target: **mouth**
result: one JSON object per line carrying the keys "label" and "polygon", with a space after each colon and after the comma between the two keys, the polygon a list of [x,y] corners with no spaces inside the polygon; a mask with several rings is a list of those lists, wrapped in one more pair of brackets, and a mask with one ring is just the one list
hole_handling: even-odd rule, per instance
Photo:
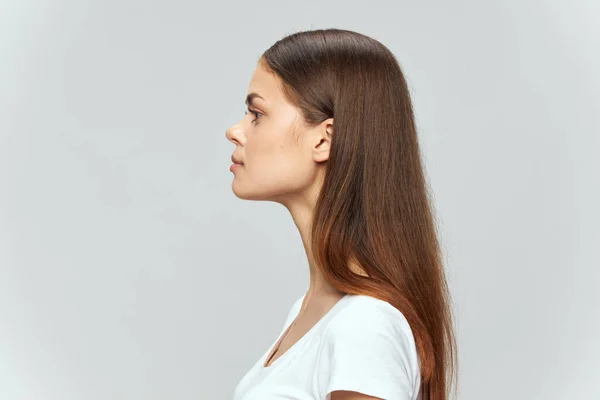
{"label": "mouth", "polygon": [[237,169],[243,166],[243,164],[235,163],[233,163],[229,168],[229,170],[233,172]]}

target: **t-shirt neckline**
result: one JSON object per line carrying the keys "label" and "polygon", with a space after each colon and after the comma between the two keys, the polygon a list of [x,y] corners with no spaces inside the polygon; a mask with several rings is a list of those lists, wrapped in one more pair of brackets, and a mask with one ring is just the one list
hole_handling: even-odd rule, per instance
{"label": "t-shirt neckline", "polygon": [[[327,319],[332,316],[335,310],[340,307],[345,300],[349,297],[349,294],[345,294],[297,341],[283,354],[273,361],[270,365],[265,367],[264,364],[271,353],[275,345],[286,332],[298,315],[301,309],[301,305],[277,338],[269,347],[266,354],[261,358],[260,369],[262,372],[272,371],[293,355],[309,338],[316,329]],[[306,295],[306,292],[299,301],[302,303]]]}

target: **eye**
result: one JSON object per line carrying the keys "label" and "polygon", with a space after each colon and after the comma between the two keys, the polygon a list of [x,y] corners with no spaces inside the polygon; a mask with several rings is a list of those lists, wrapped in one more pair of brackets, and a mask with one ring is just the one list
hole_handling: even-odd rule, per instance
{"label": "eye", "polygon": [[260,115],[264,115],[262,113],[255,111],[252,110],[248,108],[247,111],[245,111],[246,116],[248,112],[249,112],[255,115],[255,119],[252,121],[250,122],[254,123],[259,117],[259,113]]}

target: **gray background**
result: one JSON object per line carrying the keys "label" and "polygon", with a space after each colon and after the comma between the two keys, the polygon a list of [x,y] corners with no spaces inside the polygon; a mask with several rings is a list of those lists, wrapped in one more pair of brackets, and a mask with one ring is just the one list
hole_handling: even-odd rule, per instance
{"label": "gray background", "polygon": [[460,363],[460,399],[600,399],[599,247],[600,151],[600,3],[596,1],[534,1],[370,2],[267,2],[205,3],[194,1],[13,1],[0,1],[0,399],[229,399],[238,380],[276,338],[292,303],[308,286],[308,270],[300,237],[286,209],[277,204],[243,201],[233,196],[229,166],[234,145],[225,139],[225,130],[243,116],[245,95],[258,55],[280,37],[302,29],[336,27],[359,31],[382,41],[398,56],[412,90],[428,175],[433,189],[457,320]]}

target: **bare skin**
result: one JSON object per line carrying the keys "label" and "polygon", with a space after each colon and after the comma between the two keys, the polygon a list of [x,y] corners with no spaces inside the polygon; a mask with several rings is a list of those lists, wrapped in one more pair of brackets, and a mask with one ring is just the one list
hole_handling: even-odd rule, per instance
{"label": "bare skin", "polygon": [[[309,268],[309,288],[297,317],[272,350],[264,366],[268,367],[312,328],[344,295],[324,279],[315,264],[310,247],[310,220],[320,188],[333,137],[333,118],[329,118],[315,127],[306,127],[303,123],[299,110],[284,98],[279,78],[268,72],[259,62],[252,76],[247,93],[258,93],[262,98],[254,98],[248,105],[249,112],[237,123],[226,131],[226,138],[236,145],[233,155],[242,163],[233,169],[234,177],[232,189],[238,198],[252,200],[273,201],[281,204],[288,209],[300,234],[307,257]],[[353,392],[337,391],[332,396],[332,400],[363,400],[376,398]],[[360,274],[367,275],[358,265],[351,263],[348,267]],[[292,139],[291,129],[297,129],[298,143]]]}

